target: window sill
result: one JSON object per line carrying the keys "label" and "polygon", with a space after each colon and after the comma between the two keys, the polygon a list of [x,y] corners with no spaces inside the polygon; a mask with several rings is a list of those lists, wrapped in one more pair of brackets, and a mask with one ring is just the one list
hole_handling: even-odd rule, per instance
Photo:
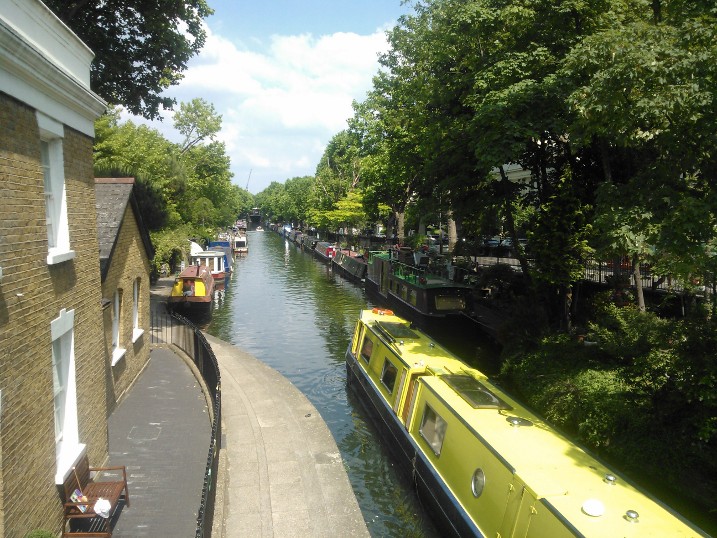
{"label": "window sill", "polygon": [[139,338],[144,334],[144,330],[142,329],[133,329],[132,342],[132,343],[136,343]]}
{"label": "window sill", "polygon": [[47,265],[53,265],[58,264],[75,258],[76,254],[74,250],[60,251],[53,249],[51,249],[47,256]]}
{"label": "window sill", "polygon": [[126,349],[122,348],[115,348],[112,353],[111,366],[115,366],[124,356],[126,352]]}
{"label": "window sill", "polygon": [[78,444],[63,452],[59,460],[57,460],[57,466],[55,478],[55,483],[59,485],[63,484],[65,480],[82,456],[85,450],[86,446],[85,444]]}

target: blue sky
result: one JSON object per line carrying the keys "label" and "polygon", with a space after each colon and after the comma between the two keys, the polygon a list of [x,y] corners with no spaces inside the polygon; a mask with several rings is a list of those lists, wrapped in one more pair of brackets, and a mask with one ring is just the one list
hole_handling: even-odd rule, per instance
{"label": "blue sky", "polygon": [[[378,69],[377,54],[388,49],[384,33],[393,26],[400,15],[411,12],[411,6],[401,6],[401,0],[208,0],[215,14],[207,19],[208,39],[203,51],[190,62],[183,81],[165,92],[179,101],[188,101],[198,96],[212,103],[223,119],[219,139],[225,142],[231,160],[235,183],[253,193],[263,190],[273,181],[283,182],[290,178],[313,174],[327,144],[333,135],[346,127],[346,120],[352,115],[351,102],[363,100]],[[171,113],[166,113],[164,121],[150,123],[173,141],[181,141],[172,127]]]}

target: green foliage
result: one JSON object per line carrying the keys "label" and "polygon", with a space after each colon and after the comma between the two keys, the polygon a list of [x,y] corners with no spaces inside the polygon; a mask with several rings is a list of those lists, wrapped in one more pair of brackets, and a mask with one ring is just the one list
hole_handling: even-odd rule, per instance
{"label": "green foliage", "polygon": [[214,125],[220,118],[207,118],[203,116],[212,105],[195,100],[189,107],[184,107],[176,116],[186,135],[195,137],[182,148],[170,142],[157,130],[130,122],[120,123],[119,112],[116,108],[97,120],[94,159],[96,172],[111,171],[138,178],[136,193],[147,217],[147,226],[155,230],[165,227],[176,228],[184,223],[213,227],[222,227],[233,223],[239,214],[253,208],[253,197],[246,191],[231,183],[230,161],[224,144],[217,141],[202,145],[199,141],[213,136],[204,122]]}
{"label": "green foliage", "polygon": [[261,208],[263,213],[268,219],[283,222],[289,222],[297,224],[304,223],[318,225],[321,218],[322,211],[316,211],[317,198],[315,194],[316,188],[315,179],[310,176],[290,178],[284,184],[277,182],[272,182],[267,189],[257,194],[256,199],[257,206]]}
{"label": "green foliage", "polygon": [[403,243],[406,246],[411,248],[415,250],[420,248],[426,244],[427,240],[427,236],[422,234],[414,234],[411,236],[405,237]]}
{"label": "green foliage", "polygon": [[203,99],[199,98],[195,98],[189,103],[182,102],[179,109],[174,115],[174,126],[177,131],[184,136],[184,141],[182,145],[181,153],[184,153],[201,142],[206,139],[213,140],[221,129],[221,123],[222,119],[221,115],[217,114],[213,104],[209,103]]}
{"label": "green foliage", "polygon": [[698,502],[714,497],[717,487],[717,461],[713,456],[713,445],[717,439],[717,361],[717,327],[704,317],[670,322],[631,307],[619,308],[603,297],[595,307],[595,321],[590,324],[586,340],[596,345],[583,345],[566,334],[546,336],[532,348],[513,349],[505,359],[501,374],[505,380],[518,388],[523,398],[551,421],[624,468],[663,480]]}
{"label": "green foliage", "polygon": [[188,259],[190,248],[189,238],[198,237],[203,236],[202,230],[194,228],[188,225],[184,225],[174,229],[166,229],[150,233],[152,242],[155,249],[155,256],[152,262],[152,273],[158,276],[162,264],[167,263],[172,271],[177,271],[182,260]]}
{"label": "green foliage", "polygon": [[205,43],[206,31],[202,21],[214,12],[204,0],[188,0],[165,2],[138,0],[108,0],[100,2],[89,2],[85,0],[45,0],[45,4],[93,50],[95,57],[91,72],[91,88],[112,105],[123,105],[132,113],[152,119],[159,117],[159,107],[171,108],[175,101],[162,92],[180,81],[190,58],[199,52]]}
{"label": "green foliage", "polygon": [[317,209],[331,209],[333,205],[358,186],[361,175],[361,160],[358,153],[359,149],[355,133],[345,130],[335,135],[327,146],[317,167],[314,182],[315,204]]}
{"label": "green foliage", "polygon": [[551,284],[569,284],[583,278],[584,263],[591,253],[588,241],[591,228],[589,224],[589,209],[580,199],[574,189],[568,172],[565,177],[556,185],[553,195],[543,202],[538,216],[535,230],[530,236],[531,248],[536,260],[536,273],[539,278]]}

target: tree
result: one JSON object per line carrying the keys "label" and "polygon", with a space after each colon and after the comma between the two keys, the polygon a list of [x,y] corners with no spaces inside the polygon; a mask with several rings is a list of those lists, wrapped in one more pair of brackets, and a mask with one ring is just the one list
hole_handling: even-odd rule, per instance
{"label": "tree", "polygon": [[347,130],[343,130],[332,137],[316,169],[315,186],[316,201],[319,207],[329,209],[349,192],[357,187],[361,176],[361,165],[358,144],[354,133]]}
{"label": "tree", "polygon": [[91,88],[112,105],[122,105],[134,114],[151,119],[159,117],[159,108],[171,109],[176,100],[161,94],[165,90],[179,82],[190,58],[199,52],[205,43],[206,32],[201,22],[214,12],[204,0],[45,0],[45,4],[95,52],[95,59],[91,68]]}
{"label": "tree", "polygon": [[204,140],[213,140],[221,129],[222,116],[216,113],[214,105],[200,98],[196,98],[188,103],[184,102],[180,103],[180,109],[174,113],[174,126],[184,137],[184,141],[182,145],[181,154],[183,154]]}
{"label": "tree", "polygon": [[173,228],[183,220],[177,208],[187,187],[187,170],[178,160],[178,148],[164,137],[160,132],[144,125],[137,125],[130,121],[119,124],[119,110],[113,109],[95,121],[94,167],[98,171],[120,171],[125,175],[141,178],[151,184],[153,189],[159,193],[163,199],[167,214],[166,224]]}

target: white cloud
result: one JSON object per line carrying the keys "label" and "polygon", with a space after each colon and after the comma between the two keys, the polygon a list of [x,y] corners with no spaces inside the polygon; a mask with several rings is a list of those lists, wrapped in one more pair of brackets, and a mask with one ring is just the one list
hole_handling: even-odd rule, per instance
{"label": "white cloud", "polygon": [[313,174],[325,146],[332,136],[346,127],[346,121],[352,114],[351,101],[363,99],[378,68],[377,55],[388,48],[383,30],[365,36],[349,33],[338,33],[317,37],[306,34],[291,36],[272,36],[269,47],[259,53],[209,30],[207,42],[199,56],[192,61],[180,85],[172,89],[171,94],[182,102],[200,96],[211,102],[223,117],[223,127],[220,139],[226,142],[237,184],[244,187],[244,180],[252,169],[251,192],[262,190],[272,181],[282,181],[291,177]]}

